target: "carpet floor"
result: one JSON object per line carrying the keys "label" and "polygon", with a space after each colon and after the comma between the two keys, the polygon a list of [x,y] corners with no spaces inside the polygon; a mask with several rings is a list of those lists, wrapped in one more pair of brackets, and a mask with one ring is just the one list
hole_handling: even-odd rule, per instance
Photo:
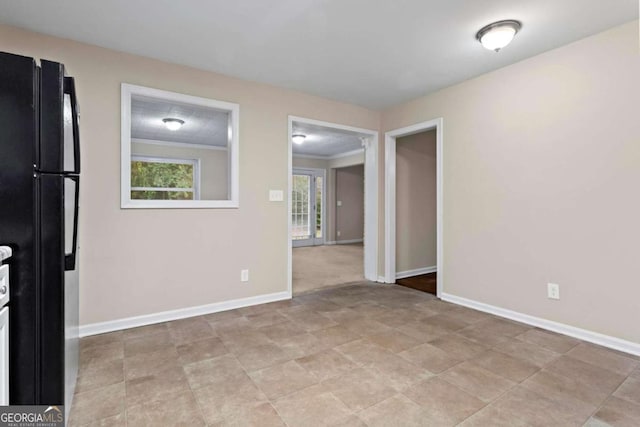
{"label": "carpet floor", "polygon": [[313,290],[364,280],[364,253],[362,244],[349,244],[347,245],[331,245],[293,248],[293,294],[299,294]]}

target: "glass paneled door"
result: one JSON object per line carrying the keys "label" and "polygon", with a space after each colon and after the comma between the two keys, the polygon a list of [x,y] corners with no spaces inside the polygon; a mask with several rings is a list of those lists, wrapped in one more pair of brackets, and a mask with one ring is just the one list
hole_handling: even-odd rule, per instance
{"label": "glass paneled door", "polygon": [[295,247],[304,246],[321,245],[325,243],[324,232],[325,226],[324,216],[325,171],[321,169],[294,169],[292,179],[292,192],[291,196],[292,208],[292,245]]}

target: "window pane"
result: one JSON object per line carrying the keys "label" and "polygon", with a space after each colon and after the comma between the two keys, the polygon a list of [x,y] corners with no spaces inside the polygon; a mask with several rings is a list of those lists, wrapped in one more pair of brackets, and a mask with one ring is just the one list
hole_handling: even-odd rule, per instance
{"label": "window pane", "polygon": [[134,200],[193,200],[193,191],[151,191],[146,190],[142,191],[131,191],[131,199]]}
{"label": "window pane", "polygon": [[131,187],[144,187],[173,188],[193,188],[194,184],[193,179],[194,175],[193,164],[181,163],[157,162],[139,161],[135,160],[131,162]]}
{"label": "window pane", "polygon": [[292,202],[292,236],[293,240],[304,239],[311,237],[311,225],[309,219],[309,209],[310,199],[309,195],[310,183],[310,177],[306,175],[293,175]]}
{"label": "window pane", "polygon": [[134,200],[194,200],[194,193],[191,191],[131,191],[131,199]]}
{"label": "window pane", "polygon": [[319,176],[316,179],[316,193],[315,197],[316,197],[316,223],[315,238],[322,238],[322,205],[323,183],[323,178]]}

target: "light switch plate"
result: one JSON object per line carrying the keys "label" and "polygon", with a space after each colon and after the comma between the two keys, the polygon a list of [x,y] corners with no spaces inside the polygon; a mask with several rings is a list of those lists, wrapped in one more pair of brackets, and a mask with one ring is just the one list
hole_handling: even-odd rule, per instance
{"label": "light switch plate", "polygon": [[284,200],[284,195],[282,190],[270,190],[269,193],[269,201],[280,202]]}
{"label": "light switch plate", "polygon": [[340,207],[342,206],[342,201],[337,201],[337,206]]}

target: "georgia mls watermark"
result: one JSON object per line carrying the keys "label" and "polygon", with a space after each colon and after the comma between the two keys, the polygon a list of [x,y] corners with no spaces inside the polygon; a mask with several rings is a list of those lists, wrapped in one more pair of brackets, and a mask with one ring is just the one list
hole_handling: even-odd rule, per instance
{"label": "georgia mls watermark", "polygon": [[52,406],[40,405],[36,406],[26,405],[12,405],[10,406],[0,406],[0,427],[64,427],[64,406]]}

